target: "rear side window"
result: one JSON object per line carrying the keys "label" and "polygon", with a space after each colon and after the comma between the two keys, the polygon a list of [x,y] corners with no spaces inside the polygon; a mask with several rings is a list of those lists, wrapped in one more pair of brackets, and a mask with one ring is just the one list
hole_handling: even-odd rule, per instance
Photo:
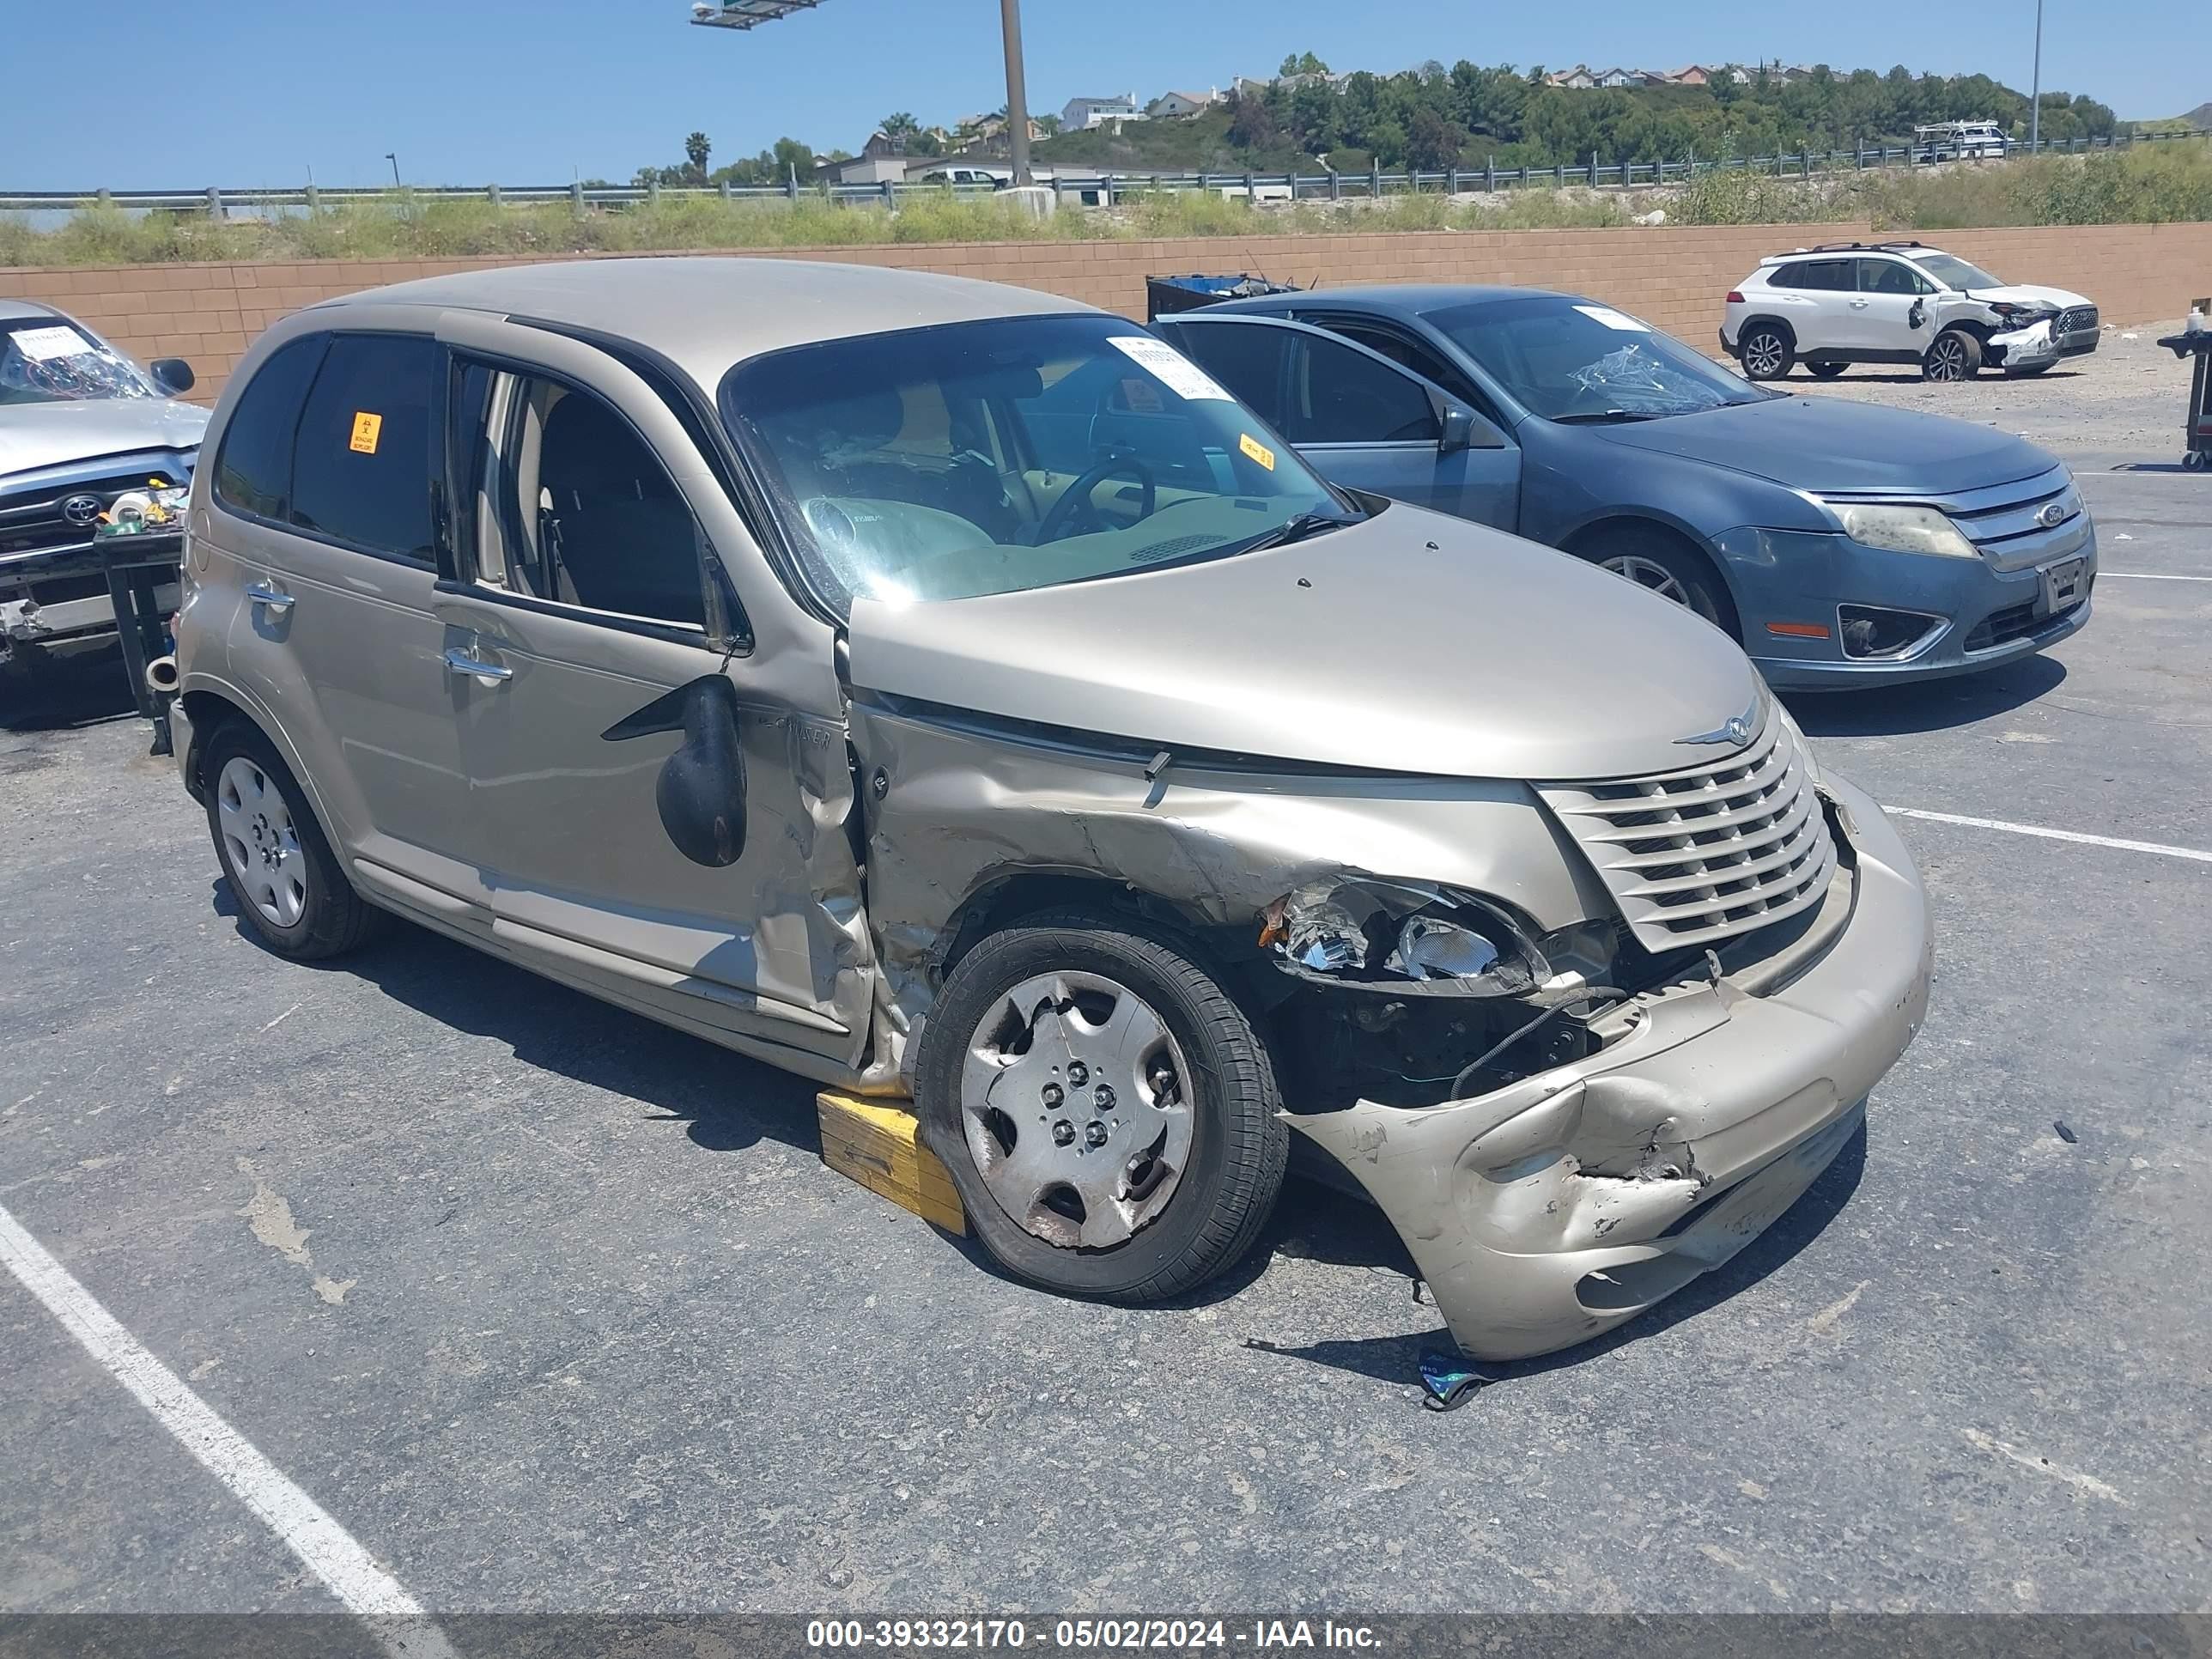
{"label": "rear side window", "polygon": [[1192,322],[1189,325],[1167,325],[1160,330],[1181,351],[1198,362],[1219,384],[1277,430],[1286,429],[1282,392],[1285,350],[1293,336],[1292,331],[1256,324]]}
{"label": "rear side window", "polygon": [[1769,281],[1769,286],[1818,291],[1851,291],[1855,287],[1853,260],[1814,260],[1797,262],[1784,266]]}
{"label": "rear side window", "polygon": [[289,343],[270,356],[245,388],[226,428],[214,475],[216,497],[224,505],[241,513],[282,522],[289,513],[293,446],[304,398],[329,339],[325,335],[314,335]]}
{"label": "rear side window", "polygon": [[430,406],[438,348],[428,336],[362,334],[334,336],[301,415],[295,452],[289,522],[365,551],[428,562],[433,557],[430,495]]}

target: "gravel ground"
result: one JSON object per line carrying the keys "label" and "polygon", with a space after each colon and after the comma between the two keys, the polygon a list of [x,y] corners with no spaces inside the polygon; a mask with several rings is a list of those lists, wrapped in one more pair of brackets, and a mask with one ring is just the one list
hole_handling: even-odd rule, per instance
{"label": "gravel ground", "polygon": [[2014,380],[1990,372],[1968,383],[1925,383],[1917,372],[1878,366],[1853,367],[1834,380],[1818,381],[1800,368],[1784,383],[1790,392],[1840,397],[1946,415],[1998,426],[2057,451],[2079,465],[2170,464],[2179,460],[2192,365],[2154,343],[2182,325],[2174,321],[2121,329],[2107,326],[2097,352],[2060,363],[2040,376]]}
{"label": "gravel ground", "polygon": [[[1937,911],[1940,973],[1929,1026],[1875,1097],[1867,1133],[1778,1226],[1729,1266],[1605,1340],[1522,1366],[1449,1417],[1420,1409],[1413,1367],[1438,1322],[1410,1292],[1402,1252],[1372,1213],[1294,1183],[1261,1249],[1229,1279],[1171,1307],[1127,1310],[1061,1301],[995,1276],[975,1253],[821,1166],[808,1086],[406,927],[340,964],[298,966],[254,947],[222,892],[202,818],[99,680],[0,733],[0,1200],[121,1322],[433,1610],[964,1610],[2162,1611],[2212,1604],[2207,1529],[2212,1100],[2212,862],[1905,818]],[[2087,469],[2082,482],[2107,536],[2094,623],[2051,653],[1971,680],[1802,704],[1819,756],[1895,806],[2203,848],[2212,692],[2202,644],[2212,604],[2203,479]],[[11,1278],[0,1282],[0,1610],[326,1611],[329,1594]],[[2086,364],[2033,383],[1927,388],[1859,373],[1817,391],[1971,412],[2092,453],[2170,461],[2178,366],[2117,339]]]}

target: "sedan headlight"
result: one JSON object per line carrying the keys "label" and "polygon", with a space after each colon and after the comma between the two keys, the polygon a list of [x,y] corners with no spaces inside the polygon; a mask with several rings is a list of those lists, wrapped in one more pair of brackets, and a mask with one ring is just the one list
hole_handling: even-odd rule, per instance
{"label": "sedan headlight", "polygon": [[1980,557],[1974,545],[1944,514],[1934,508],[1920,506],[1831,503],[1846,536],[1861,544],[1887,550],[1972,559]]}

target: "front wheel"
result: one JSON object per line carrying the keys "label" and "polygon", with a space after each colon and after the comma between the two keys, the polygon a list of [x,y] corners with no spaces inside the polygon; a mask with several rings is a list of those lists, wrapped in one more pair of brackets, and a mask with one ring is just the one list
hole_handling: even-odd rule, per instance
{"label": "front wheel", "polygon": [[1962,329],[1951,329],[1940,335],[1931,344],[1923,361],[1923,379],[1934,382],[1952,383],[1972,380],[1982,367],[1983,353],[1979,339]]}
{"label": "front wheel", "polygon": [[1187,942],[1142,922],[1072,913],[1042,915],[987,938],[955,966],[925,1027],[916,1067],[917,1106],[930,1145],[947,1167],[980,1240],[1000,1263],[1016,1275],[1062,1293],[1134,1302],[1174,1297],[1224,1271],[1250,1249],[1271,1212],[1286,1167],[1288,1138],[1270,1056],[1242,1010],[1194,959]]}
{"label": "front wheel", "polygon": [[1773,324],[1756,324],[1746,331],[1739,343],[1739,356],[1746,378],[1757,381],[1780,380],[1787,375],[1796,358],[1794,342],[1785,331]]}
{"label": "front wheel", "polygon": [[1736,638],[1739,632],[1733,604],[1704,562],[1666,532],[1627,529],[1613,532],[1594,546],[1577,545],[1577,550],[1603,568],[1632,581],[1662,598],[1683,605]]}

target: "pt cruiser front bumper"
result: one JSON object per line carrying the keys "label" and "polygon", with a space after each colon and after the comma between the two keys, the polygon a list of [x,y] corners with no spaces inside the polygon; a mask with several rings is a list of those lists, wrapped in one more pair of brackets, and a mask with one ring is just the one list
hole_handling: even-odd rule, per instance
{"label": "pt cruiser front bumper", "polygon": [[1474,1098],[1408,1109],[1364,1100],[1342,1111],[1290,1117],[1291,1123],[1346,1166],[1398,1229],[1460,1347],[1480,1359],[1516,1359],[1567,1346],[1621,1323],[1734,1255],[1783,1213],[1826,1169],[1858,1127],[1869,1092],[1903,1053],[1924,1018],[1933,969],[1927,897],[1910,855],[1877,805],[1860,791],[1832,778],[1822,784],[1850,848],[1808,940],[1820,941],[1809,957],[1790,948],[1726,978],[1645,993],[1619,1015],[1631,1028],[1597,1053]]}

